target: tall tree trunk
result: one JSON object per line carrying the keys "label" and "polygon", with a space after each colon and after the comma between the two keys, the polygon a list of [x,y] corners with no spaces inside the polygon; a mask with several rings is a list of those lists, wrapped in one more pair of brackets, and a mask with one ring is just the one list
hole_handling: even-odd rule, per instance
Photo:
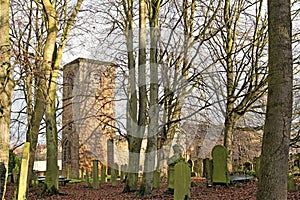
{"label": "tall tree trunk", "polygon": [[49,0],[43,0],[44,10],[45,8],[48,23],[47,30],[47,37],[44,49],[43,56],[43,68],[48,70],[45,71],[48,83],[47,84],[46,107],[46,131],[47,153],[47,164],[46,169],[45,190],[52,193],[58,193],[58,177],[57,154],[57,137],[56,120],[55,109],[56,87],[56,81],[58,72],[58,69],[54,69],[57,52],[56,45],[56,39],[58,31],[57,26],[57,13],[52,4]]}
{"label": "tall tree trunk", "polygon": [[288,166],[289,144],[291,124],[292,106],[292,95],[293,73],[292,58],[291,35],[291,21],[290,0],[268,0],[268,16],[269,38],[269,62],[268,93],[267,110],[263,140],[261,159],[261,177],[258,184],[257,199],[260,200],[275,199],[282,200],[287,199],[287,180]]}
{"label": "tall tree trunk", "polygon": [[157,46],[158,38],[158,17],[160,9],[160,5],[161,1],[159,0],[152,0],[149,5],[150,21],[149,20],[150,26],[150,93],[149,116],[149,124],[148,131],[146,152],[144,166],[143,178],[140,190],[141,195],[146,195],[151,194],[153,187],[153,178],[155,167],[155,162],[157,154],[157,145],[158,123],[158,116],[159,112],[158,101],[158,64],[157,60],[158,52]]}
{"label": "tall tree trunk", "polygon": [[139,149],[136,143],[140,144],[137,137],[137,101],[136,78],[136,73],[134,56],[133,41],[133,0],[126,0],[128,1],[123,0],[123,6],[126,18],[125,25],[124,23],[125,29],[125,33],[127,49],[127,54],[129,75],[128,82],[129,82],[128,87],[128,91],[127,114],[127,123],[126,121],[128,148],[129,152],[128,171],[125,186],[123,192],[127,192],[136,191],[138,187],[138,181],[139,159]]}
{"label": "tall tree trunk", "polygon": [[229,172],[232,172],[233,138],[233,131],[235,123],[234,114],[234,106],[235,96],[234,92],[235,88],[234,81],[234,75],[233,58],[234,44],[236,35],[235,28],[233,30],[233,19],[234,17],[230,11],[231,7],[230,2],[230,0],[225,0],[224,9],[224,19],[226,31],[227,32],[226,39],[225,47],[226,59],[226,70],[227,84],[226,82],[227,95],[226,110],[224,136],[224,146],[227,148],[228,152],[228,162],[227,160],[228,168]]}
{"label": "tall tree trunk", "polygon": [[12,75],[12,69],[10,63],[10,51],[9,28],[9,10],[10,0],[3,0],[0,4],[0,56],[1,54],[0,61],[0,134],[0,145],[1,143],[0,152],[0,160],[4,165],[6,169],[4,185],[0,187],[3,188],[2,199],[4,199],[4,195],[6,190],[6,179],[8,170],[9,152],[10,123],[10,115],[12,98],[12,94],[14,86]]}

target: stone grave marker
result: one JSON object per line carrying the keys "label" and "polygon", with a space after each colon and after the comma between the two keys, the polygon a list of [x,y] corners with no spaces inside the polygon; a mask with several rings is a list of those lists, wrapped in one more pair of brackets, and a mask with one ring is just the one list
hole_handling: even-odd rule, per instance
{"label": "stone grave marker", "polygon": [[191,171],[189,165],[183,161],[181,161],[175,165],[174,170],[175,173],[174,178],[174,200],[181,200],[190,199],[191,197]]}
{"label": "stone grave marker", "polygon": [[93,177],[93,189],[99,189],[99,177],[98,166],[98,162],[100,161],[96,160],[93,160],[93,169],[92,173]]}
{"label": "stone grave marker", "polygon": [[22,155],[21,168],[19,181],[18,194],[18,200],[21,200],[26,199],[27,180],[28,173],[28,169],[30,153],[30,143],[28,142],[26,142],[24,146],[23,152]]}
{"label": "stone grave marker", "polygon": [[212,165],[212,160],[208,158],[205,158],[203,161],[204,165],[203,163],[204,169],[204,177],[206,178],[207,186],[212,186],[212,170],[213,172]]}
{"label": "stone grave marker", "polygon": [[85,187],[91,187],[91,185],[89,181],[89,175],[88,168],[86,169],[85,178]]}
{"label": "stone grave marker", "polygon": [[291,192],[299,190],[298,189],[294,179],[294,176],[290,175],[288,177],[288,192]]}
{"label": "stone grave marker", "polygon": [[106,167],[107,166],[103,165],[101,167],[101,183],[105,183],[107,181],[106,174]]}
{"label": "stone grave marker", "polygon": [[84,169],[85,168],[81,167],[81,180],[84,180]]}
{"label": "stone grave marker", "polygon": [[227,150],[224,146],[220,145],[217,145],[213,148],[212,153],[213,163],[213,167],[212,180],[213,184],[229,184],[230,182],[230,176],[228,171],[227,160],[228,154]]}
{"label": "stone grave marker", "polygon": [[203,160],[200,158],[194,161],[194,169],[193,169],[196,174],[197,178],[198,177],[202,176],[203,172]]}
{"label": "stone grave marker", "polygon": [[260,169],[260,157],[257,157],[255,160],[255,175],[259,180],[261,176]]}
{"label": "stone grave marker", "polygon": [[153,188],[155,189],[159,189],[160,187],[160,177],[161,171],[158,169],[154,171],[153,178]]}
{"label": "stone grave marker", "polygon": [[112,186],[115,187],[117,186],[117,170],[118,172],[117,168],[118,166],[115,162],[111,168],[111,177],[110,181]]}

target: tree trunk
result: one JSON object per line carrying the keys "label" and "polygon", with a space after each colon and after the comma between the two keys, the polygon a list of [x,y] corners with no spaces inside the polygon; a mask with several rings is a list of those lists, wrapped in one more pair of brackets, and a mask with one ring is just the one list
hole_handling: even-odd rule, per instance
{"label": "tree trunk", "polygon": [[12,69],[10,63],[10,51],[9,28],[9,0],[3,0],[0,4],[0,54],[1,55],[0,60],[0,134],[0,145],[1,143],[0,152],[0,163],[3,163],[6,169],[4,182],[0,187],[4,189],[1,198],[4,199],[4,195],[6,190],[6,179],[8,170],[9,152],[10,123],[10,114],[12,98],[12,94],[14,86],[12,75]]}
{"label": "tree trunk", "polygon": [[258,184],[257,199],[260,200],[274,199],[281,200],[287,199],[287,183],[289,144],[291,124],[292,106],[292,93],[293,75],[292,58],[291,35],[291,21],[290,0],[268,0],[268,7],[269,45],[269,63],[268,92],[267,111],[264,130],[260,169],[261,173],[261,177]]}
{"label": "tree trunk", "polygon": [[155,162],[157,154],[157,145],[158,123],[158,116],[159,112],[158,101],[158,65],[157,58],[158,52],[157,48],[158,30],[158,16],[160,8],[160,0],[151,0],[149,9],[150,17],[150,51],[150,97],[149,114],[149,118],[150,124],[149,122],[147,141],[146,153],[145,157],[143,178],[140,190],[140,195],[147,195],[151,194],[153,187],[153,181],[155,166]]}
{"label": "tree trunk", "polygon": [[57,135],[56,118],[55,109],[56,87],[56,82],[58,71],[58,69],[54,69],[55,65],[55,60],[57,55],[56,40],[57,35],[58,31],[57,26],[57,13],[52,4],[49,0],[43,0],[43,4],[45,9],[48,21],[47,33],[47,37],[44,49],[43,56],[44,62],[42,67],[46,69],[47,85],[46,112],[46,132],[47,154],[46,179],[45,180],[45,191],[52,193],[58,193],[58,177],[57,154]]}

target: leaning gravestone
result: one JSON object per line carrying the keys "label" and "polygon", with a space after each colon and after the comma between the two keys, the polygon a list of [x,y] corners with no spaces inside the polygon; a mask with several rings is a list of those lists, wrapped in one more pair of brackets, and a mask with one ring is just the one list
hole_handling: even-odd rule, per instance
{"label": "leaning gravestone", "polygon": [[190,193],[191,187],[191,171],[189,165],[183,161],[181,161],[175,165],[174,170],[174,200],[181,200],[190,199],[191,195],[191,191]]}
{"label": "leaning gravestone", "polygon": [[98,166],[98,162],[100,161],[96,160],[93,160],[93,172],[92,170],[93,178],[93,189],[99,189],[99,179]]}
{"label": "leaning gravestone", "polygon": [[213,163],[213,167],[212,180],[213,184],[229,184],[230,182],[230,176],[228,171],[227,160],[228,154],[227,150],[224,146],[220,145],[217,145],[213,148],[212,153]]}

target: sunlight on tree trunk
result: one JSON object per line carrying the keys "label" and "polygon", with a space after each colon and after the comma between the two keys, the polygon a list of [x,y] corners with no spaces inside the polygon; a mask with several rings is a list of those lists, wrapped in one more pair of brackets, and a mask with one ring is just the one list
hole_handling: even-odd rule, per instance
{"label": "sunlight on tree trunk", "polygon": [[[10,125],[10,114],[12,99],[12,94],[14,86],[12,75],[12,68],[10,64],[10,51],[9,28],[9,10],[10,0],[5,0],[0,2],[0,56],[1,54],[0,61],[0,145],[1,143],[0,150],[0,160],[4,165],[6,169],[5,180],[8,173],[9,149]],[[4,199],[4,195],[6,190],[6,180],[3,186],[1,184],[1,188],[4,188],[3,193],[2,199]]]}
{"label": "sunlight on tree trunk", "polygon": [[292,59],[291,30],[291,12],[290,7],[291,5],[289,0],[268,0],[268,11],[269,15],[268,19],[269,33],[269,63],[268,92],[267,111],[263,139],[260,169],[261,177],[258,184],[257,199],[262,200],[276,199],[281,200],[287,199],[288,162],[291,125],[292,107],[293,66]]}

